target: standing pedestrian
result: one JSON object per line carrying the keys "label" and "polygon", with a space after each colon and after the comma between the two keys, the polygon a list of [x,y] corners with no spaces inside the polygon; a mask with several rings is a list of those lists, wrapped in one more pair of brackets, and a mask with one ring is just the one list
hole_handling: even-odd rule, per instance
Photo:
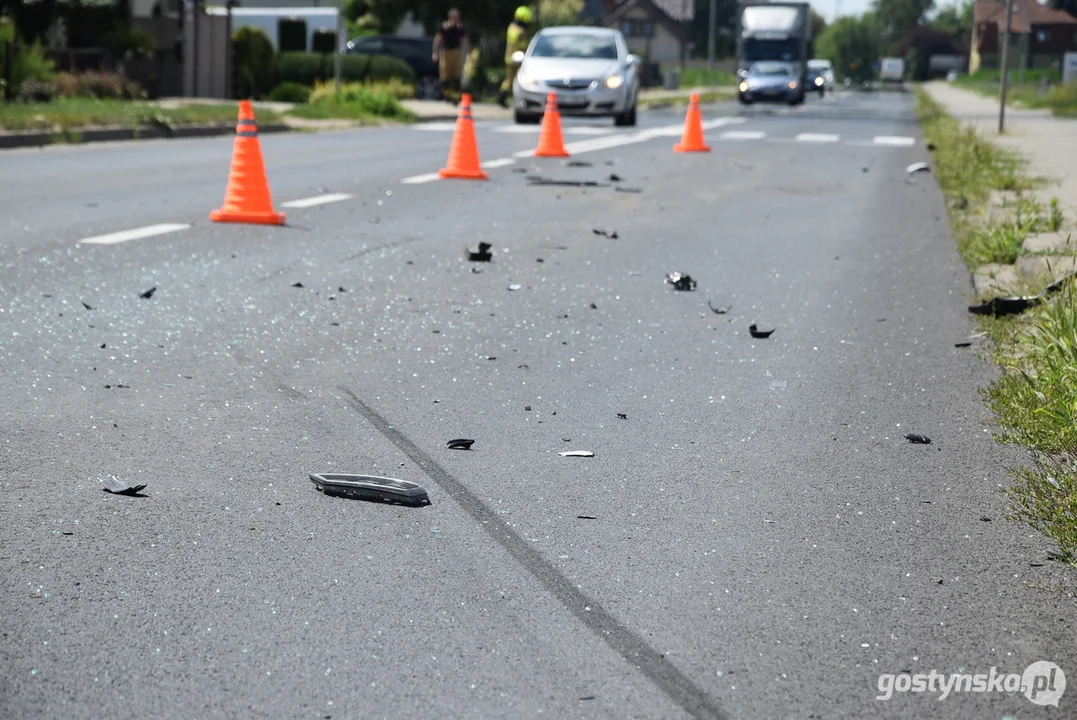
{"label": "standing pedestrian", "polygon": [[447,20],[434,38],[432,59],[438,63],[440,80],[443,96],[454,105],[459,102],[463,64],[468,44],[466,32],[460,23],[459,9],[453,8],[448,11]]}
{"label": "standing pedestrian", "polygon": [[532,13],[529,7],[521,6],[516,9],[513,22],[508,26],[506,37],[505,63],[506,75],[505,79],[501,86],[497,101],[502,107],[507,107],[507,97],[512,91],[513,83],[520,66],[512,60],[512,54],[517,51],[525,52],[530,42],[529,27],[533,19]]}

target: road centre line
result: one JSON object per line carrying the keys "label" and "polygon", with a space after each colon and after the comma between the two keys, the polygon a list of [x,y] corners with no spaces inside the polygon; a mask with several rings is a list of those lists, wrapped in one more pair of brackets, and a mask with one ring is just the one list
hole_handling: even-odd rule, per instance
{"label": "road centre line", "polygon": [[481,167],[488,169],[508,166],[509,165],[515,164],[516,160],[509,158],[494,159],[496,160],[486,161],[481,163]]}
{"label": "road centre line", "polygon": [[80,240],[75,244],[96,244],[103,245],[114,244],[156,236],[188,229],[192,225],[185,223],[166,223],[153,225],[91,237]]}
{"label": "road centre line", "polygon": [[758,140],[766,137],[766,133],[761,131],[726,131],[720,135],[720,139],[733,140]]}
{"label": "road centre line", "polygon": [[873,138],[873,144],[896,146],[911,146],[916,143],[914,138],[905,136],[877,136]]}
{"label": "road centre line", "polygon": [[331,193],[282,203],[282,207],[289,208],[306,208],[350,199],[354,196],[344,193]]}
{"label": "road centre line", "polygon": [[[571,156],[643,142],[659,137],[680,135],[683,131],[682,124],[644,130],[631,135],[625,134],[597,137],[565,144],[565,148]],[[483,167],[500,167],[502,162],[534,157],[534,149],[513,153],[511,157],[497,159],[483,163]],[[745,122],[744,118],[724,117],[702,123],[704,129],[713,129],[727,125]],[[441,179],[436,172],[404,178],[401,182],[405,184],[423,184]],[[487,163],[498,163],[498,165],[491,165]]]}
{"label": "road centre line", "polygon": [[801,142],[835,143],[840,141],[840,136],[833,134],[801,133],[796,136],[796,141]]}

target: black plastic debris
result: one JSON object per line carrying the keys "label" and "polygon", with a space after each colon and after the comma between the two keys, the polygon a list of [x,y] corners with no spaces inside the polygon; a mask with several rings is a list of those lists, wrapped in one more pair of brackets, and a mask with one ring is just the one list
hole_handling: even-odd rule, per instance
{"label": "black plastic debris", "polygon": [[627,418],[627,414],[625,413],[616,413],[616,414],[619,419],[623,419],[626,420]]}
{"label": "black plastic debris", "polygon": [[304,284],[301,282],[296,282],[291,285],[291,287],[296,288],[304,288]]}
{"label": "black plastic debris", "polygon": [[913,433],[909,433],[904,436],[910,443],[915,444],[931,444],[931,439],[926,436],[918,434]]}
{"label": "black plastic debris", "polygon": [[599,236],[605,237],[609,239],[618,239],[619,236],[616,230],[612,231],[601,230],[596,228],[597,229],[593,229],[593,234]]}
{"label": "black plastic debris", "polygon": [[447,446],[448,449],[466,450],[470,450],[475,441],[474,439],[465,439],[461,438],[459,439],[455,439],[448,441]]}
{"label": "black plastic debris", "polygon": [[82,301],[82,303],[83,307],[87,310],[93,310],[94,308],[90,305],[84,301]]}
{"label": "black plastic debris", "polygon": [[961,348],[970,347],[973,343],[965,341],[967,342],[959,342],[954,344],[955,349],[956,348]]}
{"label": "black plastic debris", "polygon": [[157,288],[155,286],[139,294],[140,299],[150,299],[154,294]]}
{"label": "black plastic debris", "polygon": [[468,260],[474,262],[490,262],[492,258],[490,250],[492,246],[488,243],[480,242],[475,250],[466,249]]}
{"label": "black plastic debris", "polygon": [[103,490],[112,494],[136,497],[146,497],[146,495],[140,495],[141,491],[146,488],[146,484],[132,485],[119,480],[113,476],[108,477],[103,480]]}
{"label": "black plastic debris", "polygon": [[[598,518],[596,516],[586,515],[577,515],[577,519],[584,519],[593,520]],[[580,698],[583,699],[589,699],[587,698]]]}
{"label": "black plastic debris", "polygon": [[698,283],[688,275],[677,272],[673,272],[666,275],[665,282],[672,285],[677,291],[687,291],[694,290]]}
{"label": "black plastic debris", "polygon": [[620,182],[624,179],[616,174],[612,173],[608,177],[609,182],[615,183]]}
{"label": "black plastic debris", "polygon": [[642,188],[631,188],[618,186],[614,188],[616,192],[625,193],[634,193],[632,194],[642,193]]}
{"label": "black plastic debris", "polygon": [[974,314],[999,316],[1011,314],[1017,314],[1040,303],[1072,281],[1077,278],[1077,272],[1069,274],[1050,284],[1039,293],[1031,296],[1018,296],[996,297],[979,306],[971,306],[967,309]]}
{"label": "black plastic debris", "polygon": [[338,286],[338,292],[340,293],[344,293],[349,292],[342,286]]}
{"label": "black plastic debris", "polygon": [[753,323],[749,327],[750,334],[753,338],[764,339],[769,338],[771,334],[775,331],[774,329],[768,330],[759,330],[757,325]]}
{"label": "black plastic debris", "polygon": [[708,300],[708,306],[711,311],[715,314],[721,315],[726,314],[730,311],[732,306],[716,307]]}
{"label": "black plastic debris", "polygon": [[547,186],[570,187],[606,187],[609,185],[595,181],[583,180],[568,180],[548,179],[535,176],[528,176],[528,184],[532,186]]}
{"label": "black plastic debris", "polygon": [[991,522],[992,520],[993,519],[987,516],[983,516],[978,519],[982,522]]}
{"label": "black plastic debris", "polygon": [[375,502],[413,506],[424,506],[430,504],[428,493],[421,485],[408,481],[391,478],[365,475],[333,473],[312,474],[308,475],[318,491],[330,496],[352,498]]}
{"label": "black plastic debris", "polygon": [[597,304],[592,302],[591,304],[590,302],[590,309],[595,310],[599,309],[598,308]]}
{"label": "black plastic debris", "polygon": [[518,174],[524,174],[528,172],[528,168],[514,168],[511,172]]}
{"label": "black plastic debris", "polygon": [[101,349],[106,349],[107,345],[106,343],[102,343],[99,347]]}
{"label": "black plastic debris", "polygon": [[926,145],[926,149],[931,152],[934,152],[937,148],[935,144],[929,141]]}

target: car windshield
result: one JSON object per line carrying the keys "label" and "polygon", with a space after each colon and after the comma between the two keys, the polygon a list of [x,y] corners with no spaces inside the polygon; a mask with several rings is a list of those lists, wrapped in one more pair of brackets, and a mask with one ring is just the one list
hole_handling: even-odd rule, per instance
{"label": "car windshield", "polygon": [[790,73],[788,66],[782,65],[755,64],[751,69],[750,74],[759,77],[767,77],[788,76]]}
{"label": "car windshield", "polygon": [[557,33],[540,35],[537,39],[531,54],[534,57],[596,59],[616,60],[618,56],[617,47],[612,37],[594,34],[582,34]]}

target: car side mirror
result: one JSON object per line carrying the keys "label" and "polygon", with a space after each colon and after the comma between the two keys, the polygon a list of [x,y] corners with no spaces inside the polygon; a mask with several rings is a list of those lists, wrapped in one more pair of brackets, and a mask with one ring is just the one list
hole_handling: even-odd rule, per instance
{"label": "car side mirror", "polygon": [[512,62],[516,64],[521,64],[523,61],[525,56],[524,52],[520,51],[514,51],[510,57]]}
{"label": "car side mirror", "polygon": [[627,64],[630,66],[634,66],[640,63],[640,59],[639,56],[630,53],[627,57]]}

